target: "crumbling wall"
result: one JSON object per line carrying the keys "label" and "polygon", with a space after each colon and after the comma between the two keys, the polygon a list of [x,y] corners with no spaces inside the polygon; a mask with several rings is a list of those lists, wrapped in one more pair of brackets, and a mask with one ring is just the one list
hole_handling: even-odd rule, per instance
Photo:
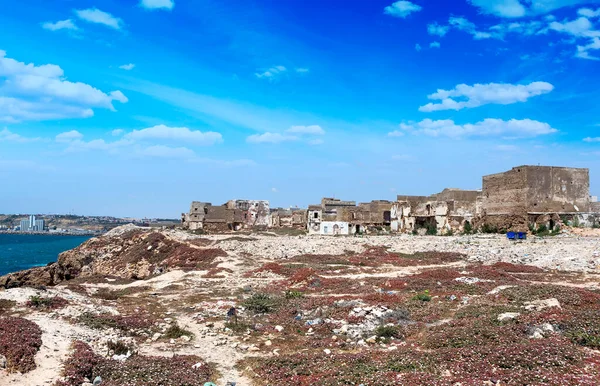
{"label": "crumbling wall", "polygon": [[589,212],[590,207],[589,184],[589,169],[557,167],[527,166],[526,171],[528,188],[527,207],[528,212],[553,212],[557,213],[566,212]]}
{"label": "crumbling wall", "polygon": [[506,172],[485,176],[483,178],[482,192],[483,202],[483,210],[484,214],[489,216],[522,214],[526,212],[528,192],[527,179],[527,169],[519,167]]}

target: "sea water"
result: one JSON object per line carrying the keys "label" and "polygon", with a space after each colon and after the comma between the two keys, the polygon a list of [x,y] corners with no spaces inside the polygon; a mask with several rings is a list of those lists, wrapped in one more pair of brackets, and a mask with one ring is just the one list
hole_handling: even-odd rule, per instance
{"label": "sea water", "polygon": [[0,234],[0,276],[9,273],[27,269],[39,266],[43,266],[56,261],[60,253],[72,249],[76,247],[90,238],[90,236],[45,235],[29,234]]}

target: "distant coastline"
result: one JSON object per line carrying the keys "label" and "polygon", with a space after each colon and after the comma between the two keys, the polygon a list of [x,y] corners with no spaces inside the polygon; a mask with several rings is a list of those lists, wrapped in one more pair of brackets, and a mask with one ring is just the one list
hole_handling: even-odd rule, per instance
{"label": "distant coastline", "polygon": [[70,231],[52,232],[48,231],[40,232],[24,232],[8,230],[0,230],[0,234],[21,235],[38,235],[43,236],[41,235],[54,236],[100,236],[105,232],[101,231],[86,230],[78,231]]}

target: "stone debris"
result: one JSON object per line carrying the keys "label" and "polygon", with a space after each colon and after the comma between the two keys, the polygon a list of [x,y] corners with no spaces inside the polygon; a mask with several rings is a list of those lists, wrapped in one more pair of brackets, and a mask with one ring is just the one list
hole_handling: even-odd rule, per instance
{"label": "stone debris", "polygon": [[550,298],[550,299],[541,300],[537,300],[529,302],[527,302],[525,306],[524,306],[526,310],[531,311],[540,311],[546,308],[556,307],[560,309],[561,308],[560,304],[558,300],[554,298]]}
{"label": "stone debris", "polygon": [[497,320],[501,322],[505,322],[511,320],[512,320],[520,316],[520,313],[512,312],[506,312],[508,313],[503,313],[499,315],[498,314]]}
{"label": "stone debris", "polygon": [[493,282],[493,280],[480,279],[475,277],[457,277],[459,278],[455,278],[455,281],[470,285],[475,284],[481,282]]}

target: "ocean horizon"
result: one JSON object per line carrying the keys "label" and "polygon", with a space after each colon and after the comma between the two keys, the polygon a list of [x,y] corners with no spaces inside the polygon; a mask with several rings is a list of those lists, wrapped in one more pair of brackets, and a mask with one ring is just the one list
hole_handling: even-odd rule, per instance
{"label": "ocean horizon", "polygon": [[10,273],[46,265],[57,261],[58,255],[63,252],[74,248],[91,238],[91,236],[51,235],[29,234],[0,234],[0,276]]}

